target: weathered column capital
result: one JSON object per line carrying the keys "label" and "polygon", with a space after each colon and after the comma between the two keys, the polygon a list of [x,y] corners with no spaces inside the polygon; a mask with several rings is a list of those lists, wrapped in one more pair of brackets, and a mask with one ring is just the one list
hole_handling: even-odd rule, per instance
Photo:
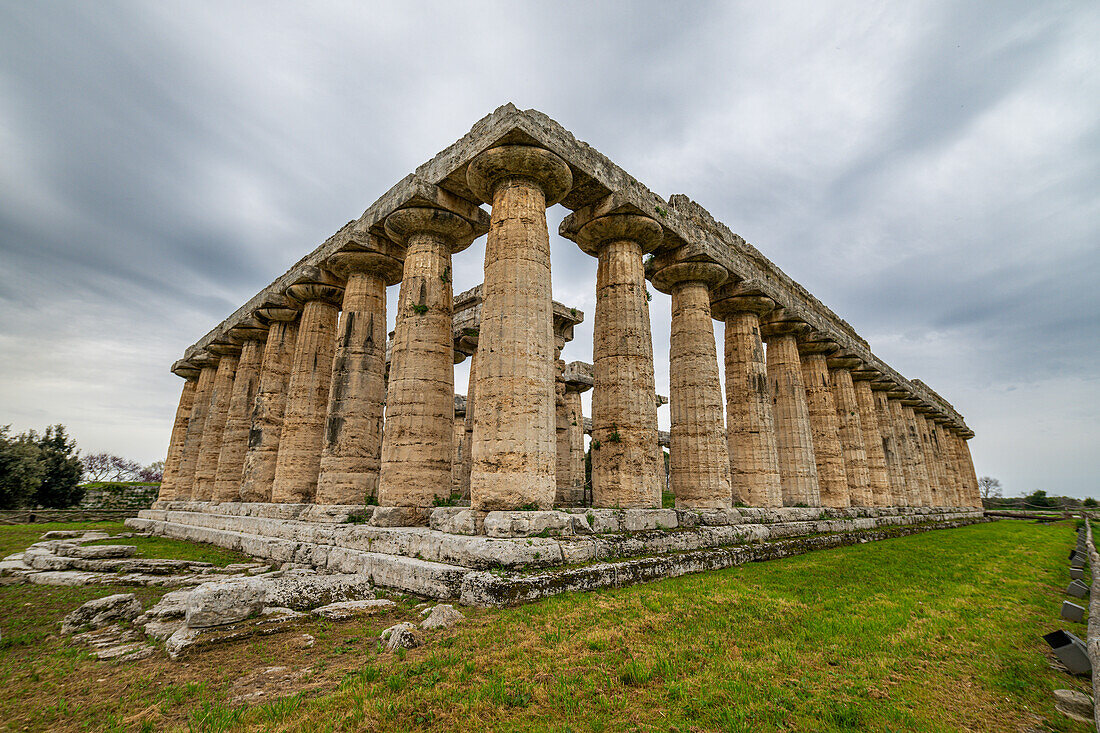
{"label": "weathered column capital", "polygon": [[291,285],[286,288],[286,295],[303,304],[312,301],[320,301],[331,305],[340,306],[342,299],[343,287],[332,284],[313,282],[304,282]]}
{"label": "weathered column capital", "polygon": [[485,202],[492,203],[494,191],[505,182],[518,179],[531,182],[542,190],[547,207],[559,202],[572,188],[573,180],[572,173],[567,163],[557,155],[542,148],[520,145],[505,145],[484,151],[472,160],[467,169],[467,182],[472,192]]}
{"label": "weathered column capital", "polygon": [[651,252],[659,246],[663,240],[663,230],[660,224],[651,218],[644,215],[625,213],[600,216],[585,223],[575,235],[575,240],[582,251],[592,256],[598,256],[600,249],[609,243],[617,241],[631,241],[637,243],[643,254]]}
{"label": "weathered column capital", "polygon": [[845,370],[849,371],[854,370],[861,366],[863,363],[859,357],[843,352],[828,357],[827,363],[830,370]]}
{"label": "weathered column capital", "polygon": [[433,235],[441,238],[449,245],[452,255],[467,248],[478,234],[468,221],[453,213],[442,209],[422,207],[415,207],[396,210],[385,219],[385,227],[387,234],[397,242],[407,245],[409,238],[419,234]]}
{"label": "weathered column capital", "polygon": [[401,280],[403,263],[399,260],[384,254],[374,252],[349,250],[338,252],[333,255],[326,261],[325,268],[345,280],[358,273],[367,273],[377,276],[388,286],[398,284]]}
{"label": "weathered column capital", "polygon": [[260,320],[268,323],[269,325],[276,322],[293,322],[298,318],[301,312],[299,308],[284,306],[266,306],[256,310],[255,314]]}
{"label": "weathered column capital", "polygon": [[186,380],[192,380],[197,379],[201,371],[201,367],[185,360],[179,360],[173,364],[171,369],[172,373]]}
{"label": "weathered column capital", "polygon": [[811,327],[807,324],[796,320],[769,320],[761,323],[761,333],[764,340],[766,341],[787,336],[792,336],[798,339],[802,338],[812,331]]}
{"label": "weathered column capital", "polygon": [[840,346],[835,342],[816,333],[811,332],[807,337],[799,338],[797,346],[800,355],[806,356],[807,355],[820,354],[828,356],[835,353],[840,350]]}
{"label": "weathered column capital", "polygon": [[241,344],[234,341],[227,336],[222,340],[213,342],[207,345],[207,350],[218,357],[239,355],[241,352]]}
{"label": "weathered column capital", "polygon": [[269,325],[264,323],[256,317],[246,319],[229,329],[227,333],[233,339],[242,342],[255,340],[262,341],[267,339],[269,331]]}
{"label": "weathered column capital", "polygon": [[567,364],[563,373],[563,377],[567,392],[583,393],[592,388],[594,383],[594,376],[592,370],[592,365],[585,362],[574,361]]}
{"label": "weathered column capital", "polygon": [[670,294],[675,287],[689,283],[699,283],[704,285],[709,289],[720,285],[728,278],[728,273],[722,266],[715,263],[703,262],[684,262],[668,265],[654,272],[652,278],[652,282],[655,288],[664,294]]}

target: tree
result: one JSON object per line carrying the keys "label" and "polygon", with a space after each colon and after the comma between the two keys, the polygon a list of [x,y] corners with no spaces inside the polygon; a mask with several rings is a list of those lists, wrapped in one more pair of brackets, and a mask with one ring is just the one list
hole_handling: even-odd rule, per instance
{"label": "tree", "polygon": [[982,476],[978,481],[981,499],[990,499],[1002,496],[1002,489],[1001,482],[995,478],[987,476]]}
{"label": "tree", "polygon": [[1037,490],[1027,495],[1023,499],[1026,509],[1027,504],[1033,507],[1050,507],[1054,505],[1052,499],[1047,496],[1047,492],[1044,490]]}
{"label": "tree", "polygon": [[138,473],[138,478],[140,481],[152,483],[163,481],[164,461],[157,461],[141,469]]}
{"label": "tree", "polygon": [[0,426],[0,509],[15,509],[29,506],[34,500],[35,494],[45,475],[45,465],[39,461],[41,450],[38,445],[25,434],[14,436],[10,435],[10,426]]}
{"label": "tree", "polygon": [[[83,498],[85,490],[79,485],[83,474],[83,467],[77,455],[76,441],[68,436],[62,424],[47,427],[44,434],[36,441],[39,448],[39,461],[43,468],[43,477],[35,493],[35,505],[50,508],[67,508],[78,504]],[[28,435],[34,436],[33,430]]]}
{"label": "tree", "polygon": [[81,461],[84,474],[90,481],[97,482],[114,481],[112,482],[137,480],[143,467],[137,462],[112,454],[102,452],[84,456]]}
{"label": "tree", "polygon": [[1083,500],[1082,505],[1085,507],[1093,508],[1098,506],[1098,503],[1096,499],[1090,497]]}

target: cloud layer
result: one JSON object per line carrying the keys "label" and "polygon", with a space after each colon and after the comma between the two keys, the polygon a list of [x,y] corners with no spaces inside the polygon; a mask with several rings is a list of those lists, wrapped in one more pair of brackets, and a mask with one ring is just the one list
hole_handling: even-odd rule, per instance
{"label": "cloud layer", "polygon": [[[0,421],[21,429],[65,422],[87,451],[110,450],[147,462],[163,456],[180,384],[166,367],[191,343],[405,175],[506,100],[547,113],[662,195],[682,192],[704,205],[855,326],[891,365],[930,384],[962,412],[978,435],[971,443],[979,472],[999,476],[1010,494],[1036,488],[1082,496],[1095,493],[1100,393],[1100,126],[1099,11],[1094,3],[771,3],[767,5],[639,3],[424,3],[9,3],[0,4],[0,326]],[[574,244],[554,237],[555,297],[589,314],[564,358],[590,359],[595,266]],[[655,293],[652,311],[658,383],[667,392],[668,301]],[[484,245],[477,243],[454,261],[456,291],[479,283]],[[465,392],[466,365],[458,366],[455,383]],[[564,211],[549,211],[552,233]]]}

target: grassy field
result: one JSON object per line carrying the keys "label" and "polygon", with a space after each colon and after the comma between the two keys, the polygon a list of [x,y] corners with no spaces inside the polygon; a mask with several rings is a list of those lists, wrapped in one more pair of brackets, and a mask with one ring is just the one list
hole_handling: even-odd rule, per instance
{"label": "grassy field", "polygon": [[[288,634],[232,644],[173,663],[161,656],[118,668],[94,661],[54,636],[61,617],[85,599],[119,590],[52,589],[24,586],[0,587],[0,682],[7,692],[0,700],[0,724],[15,730],[191,730],[684,731],[973,731],[1090,730],[1053,712],[1051,690],[1062,686],[1085,690],[1088,683],[1053,670],[1041,634],[1059,628],[1058,610],[1068,578],[1066,556],[1074,538],[1071,523],[1046,524],[1007,520],[850,547],[626,588],[569,596],[505,610],[467,610],[468,620],[451,631],[431,633],[426,646],[398,655],[379,653],[371,637],[398,620],[415,620],[413,600],[404,600],[395,611],[360,623],[305,622]],[[279,691],[286,696],[263,705],[234,708],[227,704],[229,693],[260,670],[277,665],[308,672]]]}

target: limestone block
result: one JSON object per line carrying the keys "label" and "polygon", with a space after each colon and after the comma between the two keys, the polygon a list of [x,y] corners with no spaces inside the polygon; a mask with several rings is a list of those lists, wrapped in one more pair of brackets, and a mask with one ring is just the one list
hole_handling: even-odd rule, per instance
{"label": "limestone block", "polygon": [[70,635],[86,627],[97,629],[119,621],[128,621],[134,619],[141,613],[142,607],[134,594],[117,594],[95,599],[84,604],[63,618],[61,629],[62,635]]}
{"label": "limestone block", "polygon": [[185,621],[188,628],[194,629],[235,623],[259,614],[264,605],[266,584],[258,578],[235,578],[204,583],[193,590],[188,596]]}
{"label": "limestone block", "polygon": [[370,520],[370,525],[378,527],[410,527],[428,525],[431,509],[427,507],[403,506],[380,506],[375,508]]}
{"label": "limestone block", "polygon": [[306,301],[302,313],[286,397],[286,404],[270,501],[277,503],[311,502],[314,497],[319,471],[331,377],[336,328],[339,311],[332,301],[339,294],[339,290],[325,288],[318,292],[309,292],[303,296],[321,296]]}
{"label": "limestone block", "polygon": [[132,557],[135,553],[137,548],[135,546],[123,545],[99,545],[97,546],[71,546],[66,549],[66,554],[72,557],[88,559],[98,559],[121,558]]}
{"label": "limestone block", "polygon": [[366,505],[348,504],[325,505],[321,504],[307,505],[298,517],[301,521],[333,524],[346,523],[352,515],[368,521],[377,507]]}
{"label": "limestone block", "polygon": [[573,534],[573,522],[570,514],[557,511],[491,511],[486,514],[484,521],[484,533],[490,537],[525,537],[542,534],[553,535]]}
{"label": "limestone block", "polygon": [[266,594],[264,600],[265,604],[289,608],[299,611],[304,611],[328,604],[346,601],[368,600],[374,598],[373,585],[368,576],[354,574],[306,575],[289,574],[282,577],[265,581]]}
{"label": "limestone block", "polygon": [[175,620],[154,620],[146,622],[142,625],[145,635],[156,641],[165,642],[175,633],[185,626],[184,622],[180,618]]}
{"label": "limestone block", "polygon": [[411,649],[420,646],[422,642],[413,624],[406,622],[401,622],[382,631],[380,637],[380,644],[387,652],[394,652],[400,649]]}
{"label": "limestone block", "polygon": [[484,534],[483,528],[486,512],[479,512],[463,507],[440,507],[432,510],[430,525],[432,529],[453,534],[470,535]]}
{"label": "limestone block", "polygon": [[622,529],[629,532],[659,529],[674,529],[678,527],[678,519],[676,509],[627,509],[622,512]]}
{"label": "limestone block", "polygon": [[372,615],[390,610],[396,606],[395,602],[387,599],[369,599],[367,600],[347,601],[332,603],[313,609],[313,614],[326,619],[336,621],[342,621]]}
{"label": "limestone block", "polygon": [[[292,366],[298,329],[297,322],[277,321],[271,324],[263,355],[258,386],[251,413],[248,443],[240,495],[242,502],[269,502],[274,478],[286,404],[287,387]],[[287,316],[293,316],[296,312],[288,311]]]}
{"label": "limestone block", "polygon": [[827,365],[825,353],[801,353],[801,363],[806,392],[820,492],[821,504],[827,507],[847,507],[850,503],[848,480],[846,472],[836,403]]}
{"label": "limestone block", "polygon": [[483,152],[468,166],[467,179],[473,189],[493,204],[485,255],[482,316],[476,360],[478,405],[474,420],[471,479],[471,500],[474,510],[511,510],[530,504],[549,510],[556,495],[556,419],[553,364],[554,352],[549,239],[545,214],[546,207],[572,186],[571,172],[565,162],[548,151],[533,147],[503,146]]}

